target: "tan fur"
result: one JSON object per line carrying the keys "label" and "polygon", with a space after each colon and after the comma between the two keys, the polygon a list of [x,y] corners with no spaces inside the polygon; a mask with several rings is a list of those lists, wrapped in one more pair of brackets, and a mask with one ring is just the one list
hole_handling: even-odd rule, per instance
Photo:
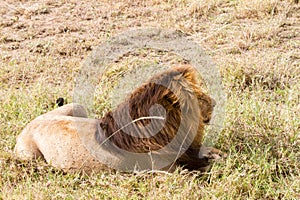
{"label": "tan fur", "polygon": [[[216,159],[216,154],[222,155],[222,152],[213,148],[207,148],[202,145],[203,138],[204,124],[210,120],[213,107],[215,103],[212,99],[201,91],[196,80],[195,72],[189,65],[168,70],[150,79],[149,82],[135,90],[127,99],[114,110],[108,113],[100,120],[87,118],[84,108],[78,104],[68,104],[38,117],[28,124],[18,137],[15,152],[19,158],[27,160],[39,158],[45,159],[47,163],[66,171],[83,171],[87,172],[104,170],[109,168],[105,164],[101,163],[91,155],[93,154],[87,150],[80,140],[79,135],[101,136],[110,137],[111,142],[120,148],[130,152],[143,153],[151,152],[159,149],[169,143],[174,138],[176,134],[183,115],[181,109],[188,114],[187,126],[196,129],[196,136],[193,140],[190,146],[182,156],[175,162],[175,166],[184,166],[190,169],[202,170],[207,168],[209,161]],[[155,135],[149,138],[142,138],[129,135],[119,129],[118,125],[114,120],[116,116],[123,116],[125,111],[129,108],[130,112],[130,117],[134,120],[149,115],[149,108],[155,104],[161,104],[166,110],[166,119],[163,128]],[[135,127],[134,131],[140,136],[148,134],[150,129],[140,129]],[[192,96],[196,96],[200,114],[195,111],[195,105],[191,103]],[[139,127],[146,127],[150,120],[142,120],[135,123]],[[161,82],[172,88],[172,91],[162,86],[154,83],[156,81]],[[99,124],[101,128],[100,133],[98,130]],[[179,102],[183,102],[181,107]],[[77,113],[75,117],[73,113]]]}

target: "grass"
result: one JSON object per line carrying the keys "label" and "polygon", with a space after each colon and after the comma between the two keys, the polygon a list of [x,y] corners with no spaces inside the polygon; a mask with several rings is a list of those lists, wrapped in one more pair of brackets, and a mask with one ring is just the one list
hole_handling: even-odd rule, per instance
{"label": "grass", "polygon": [[[134,1],[119,1],[115,3],[108,1],[56,1],[58,2],[20,1],[0,2],[0,102],[0,172],[0,199],[160,199],[300,199],[300,193],[300,66],[299,5],[290,0],[216,0]],[[30,162],[18,161],[12,154],[16,137],[27,123],[39,115],[53,109],[56,98],[63,97],[71,103],[74,79],[82,63],[91,50],[109,37],[132,27],[149,27],[178,28],[201,45],[212,58],[221,71],[225,88],[228,95],[225,125],[216,146],[229,154],[225,161],[215,163],[207,173],[189,172],[179,169],[171,174],[158,172],[152,173],[124,173],[112,171],[89,175],[77,174],[67,174],[46,164],[42,161]],[[142,66],[162,64],[171,65],[183,62],[180,58],[170,54],[152,51],[141,51],[123,58],[108,75],[111,85],[132,66]],[[107,93],[99,88],[98,93],[106,95],[94,97],[97,104],[96,115],[101,116],[110,105],[106,98]]]}

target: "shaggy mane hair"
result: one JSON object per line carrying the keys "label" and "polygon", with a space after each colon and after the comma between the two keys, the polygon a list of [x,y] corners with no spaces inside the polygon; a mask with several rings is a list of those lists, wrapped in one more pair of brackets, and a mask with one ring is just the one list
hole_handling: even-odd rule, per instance
{"label": "shaggy mane hair", "polygon": [[[176,162],[180,163],[184,163],[188,169],[197,169],[209,164],[198,156],[203,141],[204,125],[209,122],[213,110],[214,102],[209,96],[202,92],[197,81],[196,72],[191,66],[183,66],[170,69],[152,78],[146,83],[137,89],[122,103],[115,109],[107,113],[103,118],[99,120],[102,133],[115,145],[122,149],[132,152],[141,153],[145,153],[158,150],[170,143],[178,133],[180,125],[182,126],[185,133],[178,139],[178,146],[183,141],[187,139],[191,139],[190,136],[186,138],[187,134],[192,131],[196,132],[196,136],[192,138],[191,144]],[[101,140],[97,138],[100,144]]]}

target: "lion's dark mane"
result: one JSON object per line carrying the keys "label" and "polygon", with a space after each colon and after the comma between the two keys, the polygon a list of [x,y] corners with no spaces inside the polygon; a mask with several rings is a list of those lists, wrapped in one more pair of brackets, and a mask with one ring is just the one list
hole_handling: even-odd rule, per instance
{"label": "lion's dark mane", "polygon": [[[210,104],[209,97],[200,90],[195,74],[195,70],[189,66],[183,66],[168,70],[152,78],[145,84],[138,88],[122,103],[115,109],[107,113],[100,121],[100,125],[106,137],[109,137],[111,142],[120,148],[132,152],[143,153],[158,150],[170,143],[177,133],[184,113],[186,123],[184,124],[186,132],[190,129],[194,129],[197,133],[190,146],[178,160],[177,162],[186,166],[190,169],[196,169],[208,165],[206,161],[197,156],[203,141],[204,124],[201,113],[195,111],[198,109],[201,111],[201,104],[192,104],[191,98],[197,98],[197,102],[200,102],[200,99],[207,98]],[[149,109],[156,104],[163,106],[165,113],[158,111],[159,116],[165,116],[165,120],[157,119],[144,119],[138,120],[133,123],[128,125],[126,118],[128,120],[127,111],[130,116],[131,120],[135,120],[144,117],[150,116]],[[151,137],[145,137],[153,132],[153,127],[162,127],[159,132]],[[134,133],[137,137],[126,133],[128,130]],[[151,123],[154,125],[152,127],[144,128]],[[121,128],[126,125],[126,129]],[[199,107],[195,110],[195,106]]]}

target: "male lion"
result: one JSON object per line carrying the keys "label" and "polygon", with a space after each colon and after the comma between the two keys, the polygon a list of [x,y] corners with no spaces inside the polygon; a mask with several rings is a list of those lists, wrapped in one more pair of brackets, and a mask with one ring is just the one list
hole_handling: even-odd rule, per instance
{"label": "male lion", "polygon": [[[100,120],[88,118],[84,107],[75,103],[65,105],[38,117],[28,124],[18,137],[14,151],[19,158],[27,160],[39,158],[45,159],[48,163],[65,171],[74,171],[95,172],[111,168],[126,170],[132,170],[132,163],[140,155],[149,155],[149,158],[133,163],[144,167],[138,169],[154,169],[173,170],[177,166],[182,166],[191,170],[206,170],[211,161],[225,154],[214,148],[206,147],[202,145],[204,133],[204,125],[209,122],[215,104],[214,100],[200,90],[195,75],[195,70],[191,67],[186,65],[170,69],[152,78],[146,83],[138,88],[115,109],[109,112]],[[160,159],[169,165],[159,165]],[[158,161],[150,160],[154,158]]]}

